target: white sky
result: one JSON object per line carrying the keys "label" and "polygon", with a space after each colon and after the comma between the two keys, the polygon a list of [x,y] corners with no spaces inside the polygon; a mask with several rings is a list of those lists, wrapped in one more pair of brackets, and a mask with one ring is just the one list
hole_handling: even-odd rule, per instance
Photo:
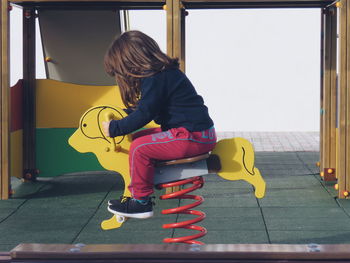
{"label": "white sky", "polygon": [[[216,125],[216,129],[220,131],[319,131],[320,63],[320,9],[236,9],[234,10],[189,10],[189,15],[186,19],[186,72],[198,91],[204,98]],[[141,30],[148,34],[156,40],[164,51],[166,46],[166,24],[165,11],[133,11],[130,15],[131,24],[132,28]],[[22,74],[21,55],[21,16],[19,10],[14,9],[11,13],[11,84],[15,84]],[[45,78],[40,45],[38,49],[37,78]]]}

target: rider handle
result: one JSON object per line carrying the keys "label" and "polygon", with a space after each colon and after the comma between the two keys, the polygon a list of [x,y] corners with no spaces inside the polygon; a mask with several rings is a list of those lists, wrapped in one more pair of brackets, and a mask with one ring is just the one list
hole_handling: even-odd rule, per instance
{"label": "rider handle", "polygon": [[[115,140],[116,139],[111,137],[112,141],[112,147],[114,152],[120,152],[121,150],[121,146],[118,144],[116,144]],[[106,118],[108,122],[109,122],[114,119],[114,114],[111,112],[110,112],[106,114]]]}

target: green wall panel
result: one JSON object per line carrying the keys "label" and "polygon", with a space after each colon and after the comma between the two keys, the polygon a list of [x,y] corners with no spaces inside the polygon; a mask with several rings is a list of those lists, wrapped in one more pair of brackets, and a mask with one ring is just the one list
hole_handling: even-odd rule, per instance
{"label": "green wall panel", "polygon": [[41,128],[36,130],[36,158],[37,168],[40,170],[39,177],[52,177],[67,173],[90,171],[98,171],[105,170],[98,162],[94,154],[90,153],[79,153],[68,144],[68,139],[74,132],[76,128]]}

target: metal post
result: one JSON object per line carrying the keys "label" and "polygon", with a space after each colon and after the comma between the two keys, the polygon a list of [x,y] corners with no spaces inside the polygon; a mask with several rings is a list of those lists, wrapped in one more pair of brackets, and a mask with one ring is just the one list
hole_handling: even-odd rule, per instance
{"label": "metal post", "polygon": [[179,58],[180,65],[180,69],[185,73],[185,12],[184,7],[180,0],[166,0],[167,22],[167,54],[172,57],[176,57]]}
{"label": "metal post", "polygon": [[341,0],[339,5],[340,11],[340,30],[339,34],[340,42],[340,61],[339,80],[340,84],[339,91],[339,109],[338,113],[339,123],[338,128],[337,163],[338,187],[339,192],[338,194],[339,198],[346,198],[349,194],[350,175],[349,173],[350,169],[349,165],[350,159],[350,119],[349,121],[350,113],[349,82],[349,78],[350,44],[350,6],[347,2],[347,0]]}
{"label": "metal post", "polygon": [[[180,0],[166,0],[166,6],[165,6],[167,17],[167,53],[170,57],[174,57],[179,59],[180,65],[180,69],[185,73],[185,11],[183,6]],[[168,194],[179,190],[179,185],[174,187],[166,188],[166,193]]]}
{"label": "metal post", "polygon": [[0,16],[1,24],[0,41],[1,63],[1,81],[1,120],[0,124],[1,130],[1,148],[0,155],[1,163],[0,186],[0,199],[8,199],[10,192],[10,163],[9,138],[10,132],[9,130],[10,114],[9,75],[9,4],[7,0],[2,0],[0,6]]}
{"label": "metal post", "polygon": [[23,175],[25,179],[34,179],[35,175],[36,160],[35,155],[36,150],[35,143],[35,128],[36,124],[35,117],[35,74],[36,70],[35,57],[35,9],[32,7],[28,7],[23,10],[23,170],[24,168]]}
{"label": "metal post", "polygon": [[322,62],[323,67],[322,82],[322,117],[321,124],[322,122],[321,131],[322,140],[321,149],[321,171],[324,181],[332,181],[336,180],[335,174],[336,168],[336,119],[337,112],[336,108],[337,94],[337,80],[336,63],[337,47],[336,49],[337,41],[337,9],[334,7],[329,7],[324,10],[324,34]]}

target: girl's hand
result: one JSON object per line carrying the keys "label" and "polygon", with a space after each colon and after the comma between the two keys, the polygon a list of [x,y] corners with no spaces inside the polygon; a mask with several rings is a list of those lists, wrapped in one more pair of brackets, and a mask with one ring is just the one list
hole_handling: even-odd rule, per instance
{"label": "girl's hand", "polygon": [[108,121],[103,121],[102,123],[102,127],[104,132],[107,137],[110,137],[109,130],[110,121],[106,122]]}

